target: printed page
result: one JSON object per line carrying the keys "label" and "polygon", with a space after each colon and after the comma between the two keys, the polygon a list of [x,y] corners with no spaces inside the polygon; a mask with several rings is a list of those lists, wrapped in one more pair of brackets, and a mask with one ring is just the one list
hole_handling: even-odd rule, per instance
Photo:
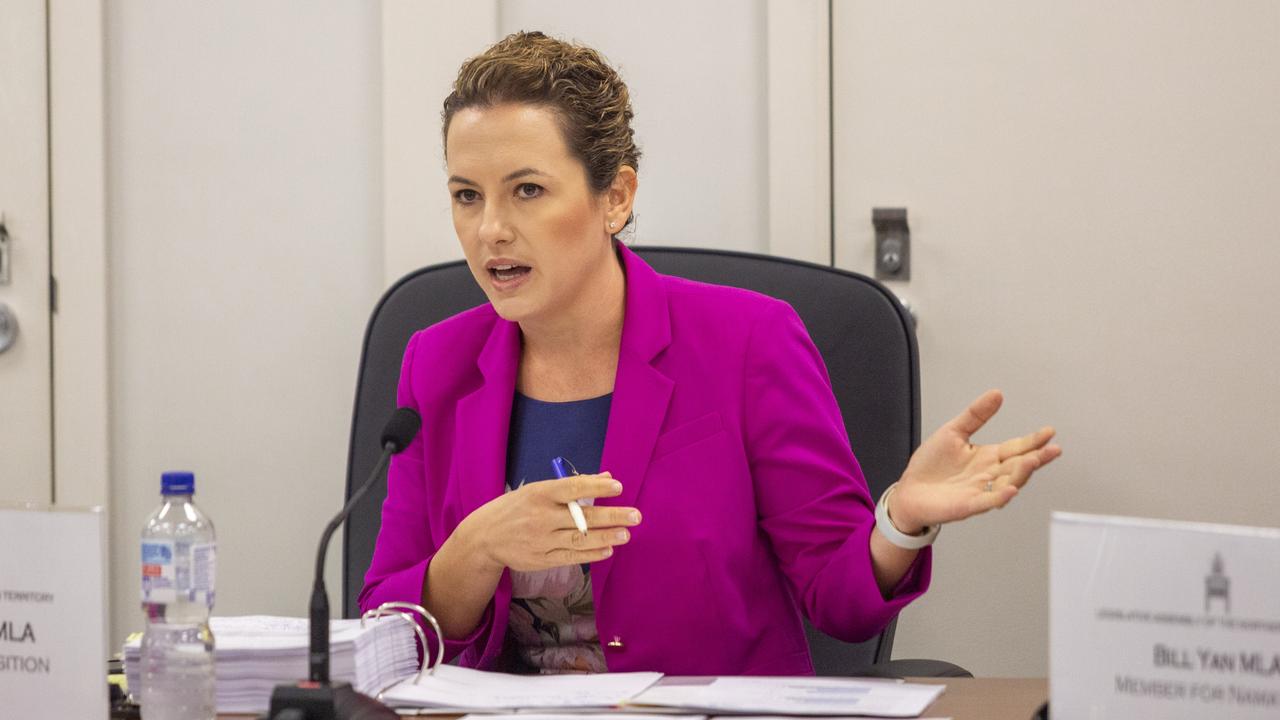
{"label": "printed page", "polygon": [[647,690],[632,701],[633,705],[683,708],[715,713],[759,713],[785,715],[918,717],[944,691],[944,686],[841,678],[775,677],[722,677],[707,685],[660,685]]}

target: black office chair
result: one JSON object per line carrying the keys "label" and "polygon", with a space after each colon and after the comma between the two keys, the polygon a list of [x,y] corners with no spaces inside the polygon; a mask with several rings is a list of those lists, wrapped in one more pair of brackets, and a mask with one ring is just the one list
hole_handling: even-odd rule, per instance
{"label": "black office chair", "polygon": [[[875,498],[900,476],[920,439],[919,363],[913,321],[893,295],[876,281],[858,274],[808,263],[748,253],[677,248],[635,247],[636,252],[660,273],[749,289],[787,301],[796,309],[825,360],[851,442]],[[372,314],[366,333],[356,392],[347,477],[347,496],[372,471],[379,453],[378,434],[394,407],[399,370],[404,349],[412,332],[487,301],[465,264],[459,261],[423,268],[404,277],[386,292]],[[843,643],[805,624],[813,660],[818,675],[939,676],[971,676],[960,667],[936,661],[890,661],[896,619],[877,638],[858,644]],[[343,611],[346,617],[358,617],[357,599],[379,530],[381,506],[386,493],[385,480],[370,490],[367,498],[351,513],[344,538]]]}

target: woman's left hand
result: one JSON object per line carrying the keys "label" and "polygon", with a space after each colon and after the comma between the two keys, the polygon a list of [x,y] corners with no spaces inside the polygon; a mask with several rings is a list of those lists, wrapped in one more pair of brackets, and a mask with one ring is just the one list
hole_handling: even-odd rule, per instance
{"label": "woman's left hand", "polygon": [[928,526],[960,520],[1006,505],[1028,481],[1033,472],[1061,456],[1062,447],[1048,443],[1054,436],[1054,428],[1046,427],[1024,436],[1006,440],[998,444],[974,445],[969,440],[999,409],[1004,399],[999,390],[992,390],[983,394],[962,413],[941,427],[916,450],[890,499],[890,514],[894,525],[903,533],[914,534]]}

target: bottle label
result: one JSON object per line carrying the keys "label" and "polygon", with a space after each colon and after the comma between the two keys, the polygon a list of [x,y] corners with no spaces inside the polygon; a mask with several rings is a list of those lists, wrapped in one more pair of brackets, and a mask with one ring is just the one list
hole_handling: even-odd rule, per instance
{"label": "bottle label", "polygon": [[189,587],[189,601],[194,602],[203,602],[212,607],[214,600],[215,577],[216,571],[216,543],[204,543],[192,545],[190,551],[191,581]]}
{"label": "bottle label", "polygon": [[142,602],[165,604],[179,601],[213,605],[216,570],[216,543],[195,544],[183,541],[147,540],[142,543]]}
{"label": "bottle label", "polygon": [[176,601],[175,575],[176,577],[174,557],[175,550],[173,541],[147,540],[142,543],[141,551],[142,559],[142,601],[148,603],[169,603]]}

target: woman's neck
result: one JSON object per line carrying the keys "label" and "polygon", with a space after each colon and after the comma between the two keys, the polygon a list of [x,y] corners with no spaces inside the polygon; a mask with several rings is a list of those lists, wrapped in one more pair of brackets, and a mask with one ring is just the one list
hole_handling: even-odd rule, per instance
{"label": "woman's neck", "polygon": [[601,394],[611,391],[621,337],[625,308],[626,280],[619,260],[611,250],[608,260],[586,285],[571,305],[545,318],[528,319],[520,322],[523,342],[521,361],[520,383],[522,391],[549,386],[559,388],[555,394],[577,394],[570,388],[577,385],[583,392]]}

